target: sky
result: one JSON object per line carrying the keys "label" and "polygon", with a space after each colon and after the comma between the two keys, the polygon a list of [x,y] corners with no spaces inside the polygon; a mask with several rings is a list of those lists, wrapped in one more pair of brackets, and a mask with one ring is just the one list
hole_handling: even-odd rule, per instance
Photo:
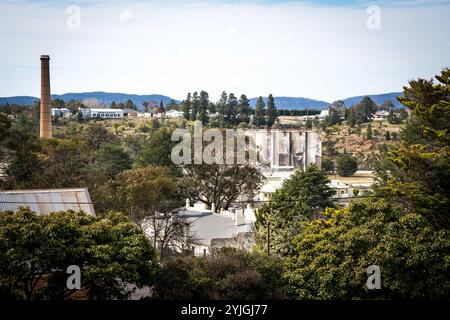
{"label": "sky", "polygon": [[41,54],[51,55],[51,93],[99,91],[145,94],[163,94],[176,99],[184,99],[188,92],[207,90],[214,102],[223,90],[252,97],[268,95],[306,97],[330,102],[344,97],[400,91],[409,80],[419,77],[430,79],[450,64],[450,1],[410,0],[376,1],[269,1],[228,1],[224,0],[146,1],[99,0],[59,1],[54,0],[20,1],[0,1],[0,96],[32,95],[39,96]]}

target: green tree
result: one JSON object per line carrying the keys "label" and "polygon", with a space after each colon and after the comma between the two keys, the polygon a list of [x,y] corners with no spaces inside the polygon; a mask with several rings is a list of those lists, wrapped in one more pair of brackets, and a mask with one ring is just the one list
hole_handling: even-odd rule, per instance
{"label": "green tree", "polygon": [[182,105],[182,109],[184,116],[184,117],[186,120],[190,120],[191,104],[191,93],[188,93],[186,100],[183,101]]}
{"label": "green tree", "polygon": [[[287,260],[285,276],[295,297],[301,299],[445,299],[450,293],[449,278],[450,267],[447,261],[450,247],[450,235],[448,230],[437,231],[420,215],[405,210],[389,201],[374,199],[351,202],[349,207],[338,210],[326,210],[326,219],[314,220],[306,227],[304,233],[294,239],[295,250],[292,258]],[[369,290],[366,285],[367,279],[366,269],[373,264],[381,268],[382,286],[381,290]]]}
{"label": "green tree", "polygon": [[191,237],[185,235],[185,222],[176,211],[185,204],[181,196],[182,193],[175,177],[168,167],[150,166],[147,167],[123,171],[114,180],[109,183],[108,190],[103,201],[110,204],[106,210],[119,210],[126,213],[138,224],[144,229],[148,231],[153,247],[158,248],[162,259],[169,253],[173,247],[191,246]]}
{"label": "green tree", "polygon": [[377,106],[370,97],[367,96],[363,98],[360,103],[361,104],[364,111],[365,115],[369,120],[376,111],[378,107]]}
{"label": "green tree", "polygon": [[184,204],[179,197],[178,186],[172,173],[169,168],[160,166],[148,166],[146,167],[123,171],[109,184],[110,193],[106,194],[106,202],[110,204],[109,210],[124,212],[128,214],[136,223],[141,224],[146,217],[154,215],[159,212],[167,212]]}
{"label": "green tree", "polygon": [[238,107],[238,101],[236,96],[232,93],[231,92],[228,96],[228,107],[227,105],[228,113],[227,118],[230,124],[236,124],[237,119]]}
{"label": "green tree", "polygon": [[195,91],[192,97],[190,107],[191,105],[191,113],[190,118],[191,120],[195,120],[197,119],[197,115],[200,109],[200,102],[198,93]]}
{"label": "green tree", "polygon": [[242,94],[239,101],[238,110],[238,121],[240,122],[249,123],[249,118],[250,106],[249,101],[246,96],[245,94]]}
{"label": "green tree", "polygon": [[[152,285],[158,270],[157,254],[142,231],[123,214],[111,213],[101,218],[97,218],[71,211],[55,213],[48,215],[38,215],[28,209],[21,208],[17,213],[5,212],[0,214],[0,287],[17,299],[67,299],[76,291],[67,289],[66,284],[67,275],[66,270],[69,265],[78,265],[81,270],[81,287],[88,295],[89,299],[108,299],[127,298],[131,292],[124,284],[134,284],[138,287]],[[44,287],[36,285],[47,277]]]}
{"label": "green tree", "polygon": [[447,228],[450,224],[450,203],[449,199],[450,193],[450,122],[449,118],[450,110],[450,69],[444,69],[441,74],[436,76],[437,81],[420,79],[410,81],[408,86],[404,87],[403,97],[398,98],[401,103],[412,110],[412,114],[401,133],[399,144],[391,149],[385,160],[384,165],[380,166],[378,173],[381,184],[376,186],[379,193],[386,196],[395,195],[394,200],[407,210],[411,208],[420,213],[438,228]]}
{"label": "green tree", "polygon": [[136,106],[131,99],[127,99],[127,101],[125,103],[125,108],[136,110],[137,108]]}
{"label": "green tree", "polygon": [[323,170],[328,173],[334,173],[335,169],[334,161],[330,158],[328,157],[324,157],[321,162],[321,166],[322,170]]}
{"label": "green tree", "polygon": [[398,115],[395,111],[391,109],[389,112],[387,119],[387,122],[390,124],[397,124],[401,123],[401,121],[398,116]]}
{"label": "green tree", "polygon": [[66,188],[78,185],[80,175],[82,171],[89,163],[89,150],[85,142],[76,137],[72,139],[48,139],[41,142],[41,150],[38,155],[40,159],[39,168],[32,173],[28,178],[34,188]]}
{"label": "green tree", "polygon": [[220,98],[218,103],[217,104],[217,108],[220,115],[221,128],[222,127],[224,127],[224,124],[225,118],[228,122],[228,96],[226,92],[224,91],[223,91]]}
{"label": "green tree", "polygon": [[162,127],[151,134],[141,145],[136,163],[138,166],[143,167],[150,165],[161,166],[166,166],[175,169],[175,166],[171,159],[171,153],[173,148],[177,143],[171,140],[172,130],[166,127]]}
{"label": "green tree", "polygon": [[40,163],[38,153],[41,149],[39,139],[31,132],[25,128],[14,126],[11,120],[4,113],[0,113],[0,171],[3,173],[0,178],[0,188],[4,188],[11,189],[16,188],[31,187],[31,181],[30,177],[40,168]]}
{"label": "green tree", "polygon": [[256,104],[255,115],[255,125],[257,126],[261,126],[265,125],[265,104],[262,97],[260,96],[257,100]]}
{"label": "green tree", "polygon": [[223,248],[204,259],[190,256],[182,257],[167,261],[163,265],[154,289],[155,298],[172,300],[183,299],[218,300],[230,299],[247,300],[264,299],[285,299],[285,285],[280,266],[281,260],[276,257],[268,257],[262,254],[240,251],[230,248]]}
{"label": "green tree", "polygon": [[292,243],[292,239],[300,233],[301,233],[306,222],[320,216],[322,211],[326,208],[334,206],[331,200],[333,192],[328,186],[328,181],[326,173],[314,166],[311,166],[304,171],[297,169],[290,178],[284,181],[282,187],[276,191],[269,203],[264,204],[257,214],[257,234],[259,246],[263,249],[268,248],[267,237],[268,228],[270,231],[270,251],[283,256],[287,256],[291,254],[293,249]]}
{"label": "green tree", "polygon": [[78,111],[76,114],[76,118],[78,122],[78,123],[82,123],[84,121],[84,117],[81,111]]}
{"label": "green tree", "polygon": [[337,159],[336,170],[339,176],[346,177],[355,174],[358,168],[357,160],[349,154],[343,154]]}
{"label": "green tree", "polygon": [[269,94],[267,101],[267,124],[270,128],[275,122],[275,121],[277,114],[277,110],[275,106],[275,102],[273,97],[272,94]]}
{"label": "green tree", "polygon": [[258,168],[248,165],[205,164],[195,164],[191,165],[186,165],[184,169],[186,173],[182,180],[182,183],[188,196],[191,200],[203,202],[210,208],[214,205],[217,212],[221,208],[228,209],[231,203],[236,200],[239,196],[244,196],[253,197],[257,189],[261,185],[262,179],[262,175]]}
{"label": "green tree", "polygon": [[115,176],[121,172],[125,170],[131,169],[132,161],[128,153],[126,153],[122,147],[114,144],[106,144],[101,147],[98,152],[95,156],[95,161],[93,164],[99,169],[107,176],[111,178]]}
{"label": "green tree", "polygon": [[207,109],[209,105],[209,96],[207,92],[202,90],[200,93],[199,104],[199,112],[197,116],[197,120],[201,121],[204,126],[208,121],[207,110]]}
{"label": "green tree", "polygon": [[83,133],[84,138],[88,147],[94,150],[98,150],[103,144],[109,143],[113,143],[115,140],[115,136],[109,132],[107,128],[103,125],[99,123],[90,123],[85,129]]}

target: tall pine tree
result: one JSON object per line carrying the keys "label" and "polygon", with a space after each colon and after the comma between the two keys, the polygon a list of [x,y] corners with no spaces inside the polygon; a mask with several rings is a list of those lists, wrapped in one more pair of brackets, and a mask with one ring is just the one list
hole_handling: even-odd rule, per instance
{"label": "tall pine tree", "polygon": [[221,127],[224,127],[224,122],[226,121],[228,114],[228,107],[227,109],[228,103],[228,96],[226,92],[224,90],[221,95],[220,99],[217,105],[218,113],[219,111],[220,117]]}
{"label": "tall pine tree", "polygon": [[270,128],[273,125],[276,119],[277,115],[277,110],[275,106],[275,102],[273,97],[272,94],[270,94],[267,100],[267,124]]}
{"label": "tall pine tree", "polygon": [[182,110],[184,114],[184,118],[187,120],[191,119],[190,118],[191,100],[191,93],[188,93],[186,100],[183,102],[182,106]]}
{"label": "tall pine tree", "polygon": [[196,119],[202,122],[202,124],[206,124],[208,121],[207,110],[209,103],[209,96],[207,92],[203,90],[200,92],[199,105],[199,111]]}
{"label": "tall pine tree", "polygon": [[200,102],[199,97],[197,92],[195,91],[192,97],[191,104],[191,114],[190,118],[191,120],[195,120],[197,119],[197,115],[199,111],[200,107]]}
{"label": "tall pine tree", "polygon": [[249,118],[250,106],[249,101],[246,96],[245,94],[242,94],[239,101],[238,112],[238,122],[243,122],[247,123],[249,122]]}
{"label": "tall pine tree", "polygon": [[257,99],[256,106],[254,120],[254,124],[257,126],[261,126],[265,125],[265,104],[263,99],[261,96]]}
{"label": "tall pine tree", "polygon": [[236,122],[237,115],[238,111],[238,101],[236,96],[232,93],[230,93],[228,99],[228,115],[229,123],[231,124],[235,124]]}

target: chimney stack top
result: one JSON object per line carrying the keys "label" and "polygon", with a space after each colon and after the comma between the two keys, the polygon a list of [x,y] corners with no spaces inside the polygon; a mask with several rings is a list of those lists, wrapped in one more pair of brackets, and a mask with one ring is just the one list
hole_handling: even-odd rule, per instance
{"label": "chimney stack top", "polygon": [[50,60],[50,56],[48,55],[41,55],[40,58],[40,60]]}

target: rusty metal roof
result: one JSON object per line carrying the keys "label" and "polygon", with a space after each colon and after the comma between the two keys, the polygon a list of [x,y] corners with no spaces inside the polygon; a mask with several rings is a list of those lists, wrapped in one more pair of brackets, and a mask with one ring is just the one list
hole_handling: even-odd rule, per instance
{"label": "rusty metal roof", "polygon": [[34,212],[47,215],[53,212],[72,210],[77,211],[83,211],[91,216],[95,216],[95,213],[89,193],[87,188],[72,188],[70,189],[52,189],[30,190],[18,190],[0,191],[0,212],[9,211],[17,211],[21,207],[28,207]]}

